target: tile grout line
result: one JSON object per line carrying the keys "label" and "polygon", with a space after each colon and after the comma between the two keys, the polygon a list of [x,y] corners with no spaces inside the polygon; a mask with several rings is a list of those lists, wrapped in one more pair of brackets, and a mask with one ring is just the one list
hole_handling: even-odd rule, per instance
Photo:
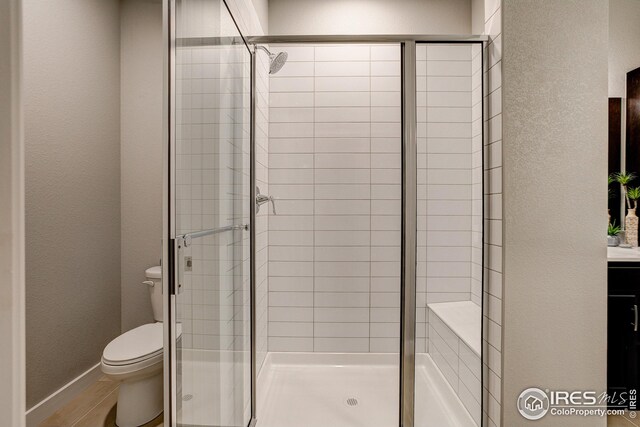
{"label": "tile grout line", "polygon": [[313,263],[312,272],[313,276],[312,287],[313,291],[312,298],[312,320],[313,322],[312,351],[315,352],[316,333],[315,310],[316,304],[315,300],[316,292],[316,259],[315,255],[316,251],[316,232],[315,228],[316,216],[316,196],[315,192],[316,186],[315,172],[316,164],[316,130],[315,132],[316,124],[316,78],[315,67],[317,62],[316,59],[316,46],[312,46],[314,59],[313,64],[313,129],[313,165],[312,169],[313,193],[313,199],[312,208],[313,206],[312,241],[313,244],[312,249]]}
{"label": "tile grout line", "polygon": [[[429,199],[428,188],[430,180],[429,179],[429,146],[429,129],[428,125],[429,121],[429,112],[428,107],[429,105],[428,76],[425,75],[425,105],[426,103],[424,122],[425,120],[425,134],[424,138],[425,142],[425,160],[424,167],[426,176],[425,181],[424,197],[425,201],[425,214],[424,221],[428,222],[429,215],[428,213]],[[428,281],[429,275],[427,260],[429,259],[428,230],[428,225],[425,223],[425,262],[424,295],[425,330],[429,330],[428,334],[425,332],[426,337],[430,336],[430,329],[432,326],[430,321],[429,310],[427,307],[429,291]],[[429,61],[428,54],[428,45],[424,45],[425,59],[425,68],[428,68]],[[425,352],[428,353],[431,347],[428,342],[425,342]]]}
{"label": "tile grout line", "polygon": [[372,107],[371,94],[372,90],[371,83],[372,65],[371,46],[369,46],[369,123],[369,279],[369,297],[368,318],[369,340],[369,352],[371,352],[371,338],[372,340],[371,319],[372,293],[372,270],[371,266],[372,262],[372,204],[373,204],[372,197],[372,183],[371,156],[372,148],[371,144],[372,126]]}

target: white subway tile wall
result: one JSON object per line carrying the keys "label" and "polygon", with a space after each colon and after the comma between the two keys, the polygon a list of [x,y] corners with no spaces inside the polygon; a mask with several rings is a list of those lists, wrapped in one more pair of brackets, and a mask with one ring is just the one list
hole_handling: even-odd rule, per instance
{"label": "white subway tile wall", "polygon": [[[428,308],[427,304],[470,300],[479,305],[481,301],[482,277],[482,51],[480,45],[468,44],[417,44],[417,62],[418,222],[416,352],[428,352],[478,425],[481,417],[480,357],[467,358],[470,368],[461,363],[461,340]],[[481,314],[478,310],[477,329],[481,328]],[[463,379],[473,381],[474,386],[464,383]],[[476,371],[476,376],[465,375]]]}
{"label": "white subway tile wall", "polygon": [[[261,209],[256,216],[256,340],[257,372],[259,373],[266,357],[268,346],[268,255],[269,236],[268,229],[269,213],[268,209]],[[256,127],[255,150],[256,167],[255,171],[256,177],[256,184],[264,194],[270,194],[269,181],[269,167],[268,162],[269,154],[268,137],[270,117],[269,106],[269,57],[264,51],[256,50]]]}
{"label": "white subway tile wall", "polygon": [[502,266],[502,133],[501,73],[502,67],[501,0],[486,0],[485,5],[485,34],[490,37],[485,49],[484,80],[486,88],[484,124],[485,134],[484,166],[485,186],[484,200],[485,212],[485,235],[484,242],[485,254],[483,264],[484,284],[483,337],[483,389],[483,425],[490,427],[501,426],[502,379],[502,363],[501,359],[502,341],[502,301],[503,289]]}
{"label": "white subway tile wall", "polygon": [[433,311],[429,309],[429,353],[434,362],[453,389],[477,425],[481,425],[482,410],[481,405],[481,375],[482,363],[479,355],[461,339],[457,333],[453,330]]}
{"label": "white subway tile wall", "polygon": [[482,279],[483,259],[482,255],[483,209],[483,177],[486,186],[490,181],[483,174],[483,117],[482,112],[483,91],[482,46],[478,44],[473,44],[471,53],[472,59],[472,98],[471,117],[472,139],[471,143],[472,161],[471,179],[472,185],[472,215],[471,219],[472,241],[471,256],[472,260],[471,269],[471,300],[481,306],[482,298]]}
{"label": "white subway tile wall", "polygon": [[[256,215],[256,315],[257,373],[261,371],[267,353],[268,335],[268,213],[264,210]],[[269,114],[269,59],[264,51],[258,50],[256,56],[256,159],[256,183],[265,194],[269,194],[268,175],[268,157],[269,147],[268,128],[270,119]],[[225,0],[243,35],[264,35],[265,33],[261,25],[256,9],[250,0]]]}
{"label": "white subway tile wall", "polygon": [[276,199],[278,215],[269,217],[269,351],[363,352],[397,352],[399,348],[400,200],[401,143],[400,111],[400,50],[398,45],[272,45],[275,51],[288,51],[289,58],[285,66],[270,78],[269,174],[270,192]]}
{"label": "white subway tile wall", "polygon": [[473,143],[481,140],[481,111],[475,104],[481,105],[481,86],[478,91],[475,86],[479,79],[480,51],[469,44],[418,44],[416,48],[417,68],[418,220],[416,352],[429,352],[429,320],[427,303],[467,301],[472,298],[472,276],[474,272],[473,262],[477,256],[474,245],[475,231],[481,211],[477,211],[477,205],[481,206],[481,178],[474,169],[477,162],[481,171],[481,163],[475,159],[482,150]]}
{"label": "white subway tile wall", "polygon": [[[399,312],[401,135],[400,116],[400,51],[397,45],[288,46],[278,45],[276,49],[288,51],[290,60],[280,73],[271,76],[271,110],[269,171],[272,195],[277,197],[281,215],[270,218],[269,312],[281,314],[277,321],[270,317],[269,349],[276,351],[398,351]],[[418,45],[418,215],[418,351],[427,352],[427,302],[470,300],[475,289],[475,302],[480,303],[480,269],[472,265],[481,262],[480,249],[481,223],[481,124],[480,50],[468,45],[432,45]],[[327,329],[323,323],[342,326]],[[287,322],[297,323],[295,327],[281,325]]]}

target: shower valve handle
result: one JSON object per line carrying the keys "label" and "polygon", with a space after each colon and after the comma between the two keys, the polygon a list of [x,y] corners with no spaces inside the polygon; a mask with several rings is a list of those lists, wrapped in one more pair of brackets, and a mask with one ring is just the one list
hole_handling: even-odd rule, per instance
{"label": "shower valve handle", "polygon": [[262,195],[260,191],[259,187],[256,187],[256,213],[260,211],[260,206],[265,203],[271,202],[272,206],[273,215],[276,215],[275,199],[272,196]]}

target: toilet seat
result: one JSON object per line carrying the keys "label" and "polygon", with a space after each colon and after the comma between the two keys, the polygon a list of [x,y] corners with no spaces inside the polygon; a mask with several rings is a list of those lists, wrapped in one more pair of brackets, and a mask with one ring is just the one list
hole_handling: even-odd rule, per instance
{"label": "toilet seat", "polygon": [[103,364],[111,366],[128,366],[136,364],[148,366],[163,360],[163,324],[159,322],[158,323],[146,324],[133,329],[119,336],[113,340],[105,347],[102,358]]}

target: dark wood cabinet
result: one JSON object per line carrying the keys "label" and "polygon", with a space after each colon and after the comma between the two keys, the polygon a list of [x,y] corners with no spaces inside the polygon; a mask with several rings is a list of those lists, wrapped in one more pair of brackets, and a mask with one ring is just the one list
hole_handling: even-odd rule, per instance
{"label": "dark wood cabinet", "polygon": [[640,350],[640,334],[638,322],[640,303],[640,263],[619,262],[615,263],[610,262],[608,270],[608,370],[607,375],[609,396],[618,396],[622,393],[638,389],[639,382]]}

